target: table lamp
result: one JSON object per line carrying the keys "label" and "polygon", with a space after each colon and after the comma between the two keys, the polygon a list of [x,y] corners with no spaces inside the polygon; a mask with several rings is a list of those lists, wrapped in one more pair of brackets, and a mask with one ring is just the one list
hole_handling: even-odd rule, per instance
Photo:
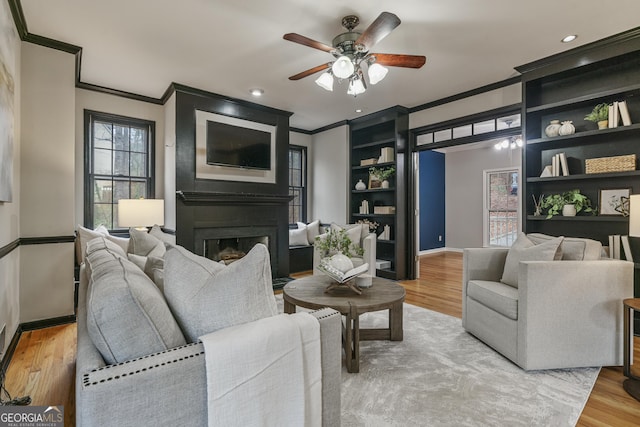
{"label": "table lamp", "polygon": [[118,202],[118,223],[119,227],[132,227],[143,230],[154,225],[164,225],[164,200],[160,199],[120,199]]}

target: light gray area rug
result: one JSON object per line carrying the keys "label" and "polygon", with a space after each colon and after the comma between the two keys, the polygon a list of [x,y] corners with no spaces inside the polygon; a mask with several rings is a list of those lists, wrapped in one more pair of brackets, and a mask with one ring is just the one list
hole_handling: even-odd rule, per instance
{"label": "light gray area rug", "polygon": [[[577,421],[599,373],[599,368],[537,371],[526,372],[463,330],[460,319],[411,305],[404,304],[404,338],[403,342],[377,341],[363,341],[360,347],[360,373],[348,374],[343,364],[342,383],[342,426],[573,426]],[[387,315],[386,311],[361,315],[361,327],[387,327]],[[282,300],[280,295],[278,301],[281,307]]]}

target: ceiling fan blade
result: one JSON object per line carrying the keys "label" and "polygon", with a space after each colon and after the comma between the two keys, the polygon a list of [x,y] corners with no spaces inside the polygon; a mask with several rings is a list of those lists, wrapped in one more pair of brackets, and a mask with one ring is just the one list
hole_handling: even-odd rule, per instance
{"label": "ceiling fan blade", "polygon": [[382,12],[376,19],[360,36],[356,41],[356,44],[361,44],[365,46],[365,50],[369,50],[374,45],[392,32],[401,22],[401,21],[395,14],[387,12]]}
{"label": "ceiling fan blade", "polygon": [[375,57],[375,62],[382,65],[398,67],[415,68],[420,68],[424,65],[426,61],[426,57],[417,55],[394,54],[372,53],[369,55]]}
{"label": "ceiling fan blade", "polygon": [[288,33],[283,36],[283,39],[317,49],[327,52],[332,52],[333,48],[325,44],[295,33]]}
{"label": "ceiling fan blade", "polygon": [[310,69],[304,71],[290,77],[289,76],[289,80],[298,80],[308,76],[319,72],[328,69],[330,66],[329,62],[324,64],[320,65]]}

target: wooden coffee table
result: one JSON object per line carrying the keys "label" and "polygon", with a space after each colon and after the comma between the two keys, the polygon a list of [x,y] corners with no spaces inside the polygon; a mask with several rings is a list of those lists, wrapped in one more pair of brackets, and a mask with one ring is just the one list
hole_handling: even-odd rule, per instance
{"label": "wooden coffee table", "polygon": [[[351,373],[359,372],[359,341],[364,340],[380,340],[403,341],[403,304],[405,297],[405,288],[392,281],[380,278],[374,278],[372,287],[363,289],[362,294],[358,295],[346,287],[335,288],[328,292],[324,290],[334,281],[326,275],[314,275],[289,282],[283,289],[284,309],[285,313],[294,313],[297,306],[312,309],[319,309],[325,307],[333,308],[346,317],[346,321],[343,325],[342,336],[343,347],[345,351],[347,371]],[[389,309],[389,327],[384,329],[359,329],[359,316],[363,313],[376,311]]]}

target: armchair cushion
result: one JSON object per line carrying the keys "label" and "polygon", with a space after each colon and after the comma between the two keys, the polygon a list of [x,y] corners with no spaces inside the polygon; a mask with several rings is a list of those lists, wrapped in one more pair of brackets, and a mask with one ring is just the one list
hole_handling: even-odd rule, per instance
{"label": "armchair cushion", "polygon": [[520,261],[549,261],[556,260],[561,258],[560,245],[563,241],[563,237],[554,238],[537,245],[530,240],[524,233],[520,233],[518,237],[509,250],[506,259],[501,282],[516,288],[518,287],[518,272]]}
{"label": "armchair cushion", "polygon": [[269,255],[267,248],[261,244],[257,244],[243,258],[226,266],[203,257],[194,254],[179,246],[170,246],[165,256],[164,283],[164,290],[167,300],[187,339],[191,342],[196,342],[200,336],[224,328],[249,322],[277,314],[276,300],[273,293]]}
{"label": "armchair cushion", "polygon": [[[562,260],[597,260],[601,258],[602,244],[598,241],[584,238],[564,237],[564,238],[561,244]],[[556,237],[538,233],[531,233],[526,235],[535,245],[540,244],[554,239]]]}
{"label": "armchair cushion", "polygon": [[510,319],[517,320],[518,316],[518,289],[514,287],[497,282],[480,280],[471,280],[467,286],[467,296],[473,299]]}
{"label": "armchair cushion", "polygon": [[330,229],[336,231],[345,230],[349,238],[354,245],[361,248],[361,239],[365,238],[369,234],[368,227],[365,229],[362,224],[350,224],[342,226],[332,222]]}

